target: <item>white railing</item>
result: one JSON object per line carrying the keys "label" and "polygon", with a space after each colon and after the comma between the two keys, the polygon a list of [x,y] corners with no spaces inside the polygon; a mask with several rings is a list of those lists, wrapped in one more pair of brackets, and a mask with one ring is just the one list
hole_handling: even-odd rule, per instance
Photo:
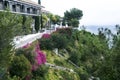
{"label": "white railing", "polygon": [[41,38],[44,33],[45,35],[45,32],[41,33],[33,34],[31,34],[24,36],[19,36],[18,38],[18,36],[14,38],[13,43],[14,41],[15,47],[16,49],[22,47],[27,44],[30,43],[31,43],[36,40]]}
{"label": "white railing", "polygon": [[13,39],[13,42],[15,46],[15,49],[20,48],[24,46],[29,43],[31,43],[36,40],[41,38],[43,34],[47,34],[45,33],[50,34],[55,30],[45,30],[45,31],[41,33],[31,34],[24,36],[18,36]]}

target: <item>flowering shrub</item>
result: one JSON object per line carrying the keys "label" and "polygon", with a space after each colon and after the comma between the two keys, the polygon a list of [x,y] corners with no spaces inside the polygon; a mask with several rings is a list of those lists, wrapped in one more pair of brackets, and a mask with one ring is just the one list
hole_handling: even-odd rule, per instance
{"label": "flowering shrub", "polygon": [[[36,77],[34,74],[39,72],[40,75],[41,74],[43,73],[38,71],[41,66],[46,63],[46,55],[41,51],[39,46],[38,41],[36,41],[32,43],[29,43],[24,46],[20,49],[16,50],[16,53],[12,61],[9,69],[10,77],[14,77],[15,76],[21,79],[21,80],[25,79],[23,80],[31,80],[31,79]],[[42,71],[44,72],[44,70],[40,70]],[[38,80],[40,79],[36,79],[34,80]]]}
{"label": "flowering shrub", "polygon": [[70,28],[60,28],[59,30],[59,28],[53,33],[58,33],[66,35],[69,37],[72,35],[72,29]]}
{"label": "flowering shrub", "polygon": [[[34,60],[34,61],[32,61],[32,62],[35,62],[30,64],[32,64],[32,70],[34,70],[34,71],[37,70],[40,65],[45,64],[46,61],[46,57],[45,54],[41,51],[38,43],[37,44],[35,44],[33,48],[34,48],[34,51],[32,52],[32,49],[31,52],[28,54],[29,51],[27,51],[25,55],[27,54],[27,56],[26,57],[28,57],[30,55],[34,54],[34,56],[32,56]],[[29,48],[32,45],[33,46],[32,44],[27,44],[25,46],[23,46],[23,48]],[[31,62],[31,59],[30,62]],[[31,49],[31,48],[30,48]],[[29,50],[29,49],[28,50]]]}
{"label": "flowering shrub", "polygon": [[28,43],[21,48],[27,48],[31,45]]}
{"label": "flowering shrub", "polygon": [[46,60],[46,58],[45,54],[41,51],[40,52],[39,44],[37,44],[35,50],[36,55],[35,58],[35,63],[32,67],[32,70],[36,70],[40,65],[45,64]]}
{"label": "flowering shrub", "polygon": [[41,51],[37,51],[37,54],[36,58],[38,65],[44,64],[46,62],[46,58],[43,52]]}
{"label": "flowering shrub", "polygon": [[50,38],[50,34],[44,34],[43,33],[42,38]]}

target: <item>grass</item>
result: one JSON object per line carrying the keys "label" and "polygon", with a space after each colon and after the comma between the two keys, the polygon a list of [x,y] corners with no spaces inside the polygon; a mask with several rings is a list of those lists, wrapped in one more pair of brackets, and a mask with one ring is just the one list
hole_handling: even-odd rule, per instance
{"label": "grass", "polygon": [[[65,56],[65,58],[64,57],[61,57],[57,55],[53,51],[45,50],[43,51],[46,54],[47,60],[48,63],[54,64],[58,66],[63,66],[63,67],[72,68],[72,69],[75,68],[73,65],[69,63]],[[68,56],[67,56],[68,57]]]}

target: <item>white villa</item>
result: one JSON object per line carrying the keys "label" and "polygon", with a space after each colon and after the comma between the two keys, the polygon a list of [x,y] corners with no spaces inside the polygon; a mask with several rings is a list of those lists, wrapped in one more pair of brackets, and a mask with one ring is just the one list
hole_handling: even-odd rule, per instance
{"label": "white villa", "polygon": [[30,0],[0,0],[0,11],[2,11],[6,9],[6,8],[10,8],[9,9],[12,13],[25,14],[26,15],[37,16],[41,14],[41,8],[42,8],[40,0],[38,0],[38,3],[36,3]]}

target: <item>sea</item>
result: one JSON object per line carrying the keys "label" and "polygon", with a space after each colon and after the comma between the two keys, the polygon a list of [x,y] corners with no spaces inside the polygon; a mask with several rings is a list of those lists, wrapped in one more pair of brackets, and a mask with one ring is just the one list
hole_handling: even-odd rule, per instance
{"label": "sea", "polygon": [[[110,29],[113,34],[116,34],[116,29],[115,25],[88,25],[84,26],[86,31],[96,34],[98,34],[98,28],[106,28]],[[78,29],[80,30],[82,26],[81,25]]]}

